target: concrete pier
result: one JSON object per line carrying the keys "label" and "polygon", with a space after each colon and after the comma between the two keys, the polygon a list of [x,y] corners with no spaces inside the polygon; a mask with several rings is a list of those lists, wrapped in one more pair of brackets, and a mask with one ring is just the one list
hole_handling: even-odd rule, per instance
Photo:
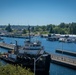
{"label": "concrete pier", "polygon": [[[64,66],[65,66],[69,68],[75,69],[76,71],[76,58],[66,57],[68,56],[63,56],[55,54],[50,54],[50,56],[52,63],[58,64]],[[12,50],[14,49],[15,45],[11,44],[4,43],[0,43],[0,47]]]}
{"label": "concrete pier", "polygon": [[76,58],[72,58],[64,56],[53,54],[51,54],[51,57],[52,63],[58,64],[69,68],[76,69]]}
{"label": "concrete pier", "polygon": [[60,53],[68,55],[75,56],[76,58],[76,52],[69,51],[58,49],[55,50],[57,51],[55,52]]}
{"label": "concrete pier", "polygon": [[11,44],[4,43],[0,43],[0,47],[12,50],[14,49],[15,45]]}

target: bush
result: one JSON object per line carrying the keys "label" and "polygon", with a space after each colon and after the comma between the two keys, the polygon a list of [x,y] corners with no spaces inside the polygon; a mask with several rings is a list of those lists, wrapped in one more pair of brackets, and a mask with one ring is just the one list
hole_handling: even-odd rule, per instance
{"label": "bush", "polygon": [[0,67],[0,75],[35,75],[28,69],[27,71],[26,69],[21,67],[17,65],[18,66],[11,65],[7,64],[9,65],[1,66]]}

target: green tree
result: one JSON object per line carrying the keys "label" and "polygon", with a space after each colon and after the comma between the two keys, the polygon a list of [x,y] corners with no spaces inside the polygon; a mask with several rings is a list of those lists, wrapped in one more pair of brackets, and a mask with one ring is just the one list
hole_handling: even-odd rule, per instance
{"label": "green tree", "polygon": [[46,31],[46,26],[42,26],[41,29],[42,27],[42,31]]}
{"label": "green tree", "polygon": [[65,28],[65,23],[62,23],[58,26],[61,28]]}
{"label": "green tree", "polygon": [[40,26],[37,25],[35,28],[35,31],[39,31]]}
{"label": "green tree", "polygon": [[72,29],[72,34],[76,34],[76,23],[72,23],[71,25]]}
{"label": "green tree", "polygon": [[49,33],[54,33],[53,29],[52,25],[49,31]]}
{"label": "green tree", "polygon": [[8,26],[4,29],[7,30],[8,32],[12,32],[12,30],[10,24],[8,24]]}
{"label": "green tree", "polygon": [[33,27],[32,30],[32,32],[37,33],[43,34],[44,33],[49,33],[47,32],[51,33],[62,34],[76,34],[76,23],[73,22],[68,24],[64,23],[60,23],[59,25],[48,24],[50,25],[37,26],[39,25]]}
{"label": "green tree", "polygon": [[26,29],[23,29],[22,33],[25,34],[27,33]]}
{"label": "green tree", "polygon": [[60,27],[56,26],[54,28],[54,33],[58,34],[59,32],[59,28]]}

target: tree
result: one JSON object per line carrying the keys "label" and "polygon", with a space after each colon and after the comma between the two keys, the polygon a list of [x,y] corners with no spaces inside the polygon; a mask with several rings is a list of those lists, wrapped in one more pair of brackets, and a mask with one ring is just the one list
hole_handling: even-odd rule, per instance
{"label": "tree", "polygon": [[38,25],[35,27],[35,31],[39,31],[39,27]]}
{"label": "tree", "polygon": [[54,33],[53,29],[52,25],[49,31],[49,33]]}
{"label": "tree", "polygon": [[23,29],[23,32],[21,33],[26,34],[27,33],[26,29]]}
{"label": "tree", "polygon": [[73,23],[71,24],[72,28],[72,34],[76,34],[76,23]]}
{"label": "tree", "polygon": [[56,26],[54,28],[54,33],[58,34],[59,32],[59,28],[60,27]]}
{"label": "tree", "polygon": [[10,24],[8,24],[8,26],[4,29],[7,30],[8,32],[12,32],[12,30]]}
{"label": "tree", "polygon": [[46,26],[43,26],[41,27],[43,31],[46,31]]}
{"label": "tree", "polygon": [[65,28],[65,23],[62,23],[58,26],[61,28]]}

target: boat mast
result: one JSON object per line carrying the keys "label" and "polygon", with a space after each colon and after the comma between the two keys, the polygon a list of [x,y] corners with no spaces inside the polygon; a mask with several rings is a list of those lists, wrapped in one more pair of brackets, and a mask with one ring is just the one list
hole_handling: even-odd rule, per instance
{"label": "boat mast", "polygon": [[18,45],[16,40],[15,39],[16,42],[15,47],[14,51],[15,49],[15,54],[18,54],[19,50],[18,52]]}

